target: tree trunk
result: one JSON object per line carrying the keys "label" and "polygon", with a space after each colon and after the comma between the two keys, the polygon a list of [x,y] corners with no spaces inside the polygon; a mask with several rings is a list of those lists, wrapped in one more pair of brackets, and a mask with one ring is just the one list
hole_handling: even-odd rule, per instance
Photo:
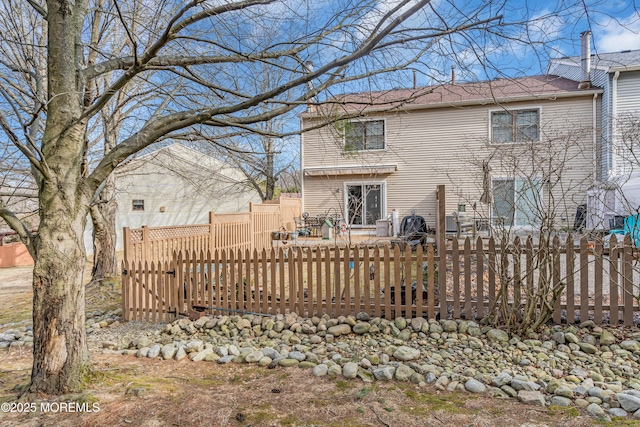
{"label": "tree trunk", "polygon": [[[67,204],[49,184],[41,193],[41,216],[38,235],[35,242],[36,257],[33,280],[33,323],[34,341],[33,364],[30,393],[61,394],[80,389],[83,377],[90,365],[85,330],[85,296],[83,274],[85,263],[85,254],[83,235],[87,211],[82,209],[71,212],[64,208]],[[64,209],[64,215],[59,213]]]}
{"label": "tree trunk", "polygon": [[49,0],[47,4],[48,16],[48,97],[46,125],[42,139],[42,177],[39,183],[39,232],[33,243],[33,251],[36,255],[33,280],[33,324],[34,342],[32,375],[29,391],[33,393],[62,394],[80,389],[84,375],[90,367],[85,328],[85,297],[83,277],[86,253],[84,248],[83,235],[93,190],[84,184],[86,121],[80,119],[82,112],[82,82],[76,80],[82,61],[82,45],[80,36],[87,5],[87,0],[66,1]]}
{"label": "tree trunk", "polygon": [[117,203],[115,197],[115,177],[113,173],[107,178],[106,184],[100,195],[99,202],[90,209],[93,228],[93,246],[94,250],[93,257],[92,282],[117,280],[119,273],[116,251],[116,223]]}

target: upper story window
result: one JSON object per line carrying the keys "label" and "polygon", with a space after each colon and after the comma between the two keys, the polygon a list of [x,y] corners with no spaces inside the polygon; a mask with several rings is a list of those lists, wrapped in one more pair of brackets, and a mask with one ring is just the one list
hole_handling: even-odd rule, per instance
{"label": "upper story window", "polygon": [[144,200],[142,199],[133,199],[132,202],[132,210],[135,211],[144,211]]}
{"label": "upper story window", "polygon": [[371,120],[373,121],[353,122],[348,123],[345,133],[345,150],[349,151],[354,150],[358,151],[363,150],[377,150],[384,149],[385,141],[385,127],[384,120]]}
{"label": "upper story window", "polygon": [[534,142],[539,140],[539,109],[525,109],[527,110],[497,111],[491,112],[491,132],[492,130],[491,141],[494,143],[517,143]]}

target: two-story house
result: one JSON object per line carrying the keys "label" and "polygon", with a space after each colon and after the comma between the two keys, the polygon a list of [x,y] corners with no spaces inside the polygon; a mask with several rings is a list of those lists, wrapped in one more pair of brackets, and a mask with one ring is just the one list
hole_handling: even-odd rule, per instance
{"label": "two-story house", "polygon": [[638,145],[640,141],[640,66],[640,50],[627,50],[619,52],[590,54],[590,31],[581,33],[581,55],[550,60],[548,70],[549,74],[562,76],[577,82],[589,82],[603,89],[601,123],[602,134],[598,141],[598,168],[597,181],[589,193],[589,213],[587,227],[592,228],[608,228],[608,220],[615,215],[627,215],[638,212],[640,205],[640,158],[638,154]]}
{"label": "two-story house", "polygon": [[578,205],[586,203],[586,191],[594,181],[596,162],[595,141],[599,133],[601,88],[580,89],[574,80],[546,75],[519,78],[345,95],[302,114],[301,158],[303,209],[311,214],[336,213],[346,219],[353,229],[372,230],[377,219],[388,217],[396,209],[400,217],[414,213],[424,217],[429,225],[435,226],[436,186],[446,185],[447,214],[463,209],[468,217],[489,218],[496,224],[511,227],[534,227],[551,218],[572,227]]}

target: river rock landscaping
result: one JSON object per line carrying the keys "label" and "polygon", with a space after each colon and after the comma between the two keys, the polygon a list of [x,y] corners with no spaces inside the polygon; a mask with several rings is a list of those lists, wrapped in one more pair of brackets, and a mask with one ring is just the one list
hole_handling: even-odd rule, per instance
{"label": "river rock landscaping", "polygon": [[[640,418],[640,372],[638,364],[640,353],[640,332],[636,329],[610,328],[604,329],[589,321],[570,326],[549,326],[539,333],[531,333],[526,337],[510,336],[504,331],[470,321],[411,319],[397,318],[393,321],[370,317],[365,313],[352,316],[303,318],[294,313],[275,316],[254,315],[203,317],[195,321],[184,318],[170,324],[118,322],[119,311],[93,313],[87,324],[90,348],[106,353],[197,362],[255,364],[265,368],[290,367],[309,370],[309,375],[334,377],[366,382],[394,380],[422,385],[433,384],[437,390],[464,390],[500,399],[514,398],[528,404],[546,407],[579,407],[594,417],[607,421],[615,417]],[[8,330],[0,335],[1,347],[29,346],[31,334],[26,330]]]}
{"label": "river rock landscaping", "polygon": [[[635,328],[603,328],[590,321],[570,326],[549,326],[539,333],[530,333],[527,337],[510,336],[504,331],[470,321],[397,318],[393,321],[370,317],[365,313],[352,316],[303,318],[294,313],[274,316],[255,315],[203,317],[195,321],[183,318],[169,324],[145,322],[120,322],[121,310],[89,312],[86,324],[90,348],[104,353],[199,362],[256,364],[265,368],[292,367],[309,370],[309,374],[366,382],[394,380],[422,385],[433,384],[437,390],[458,391],[481,394],[500,399],[514,398],[524,403],[546,407],[577,407],[596,418],[608,421],[616,417],[640,419],[640,332]],[[0,333],[0,348],[11,350],[31,347],[33,342],[31,327],[21,325]]]}

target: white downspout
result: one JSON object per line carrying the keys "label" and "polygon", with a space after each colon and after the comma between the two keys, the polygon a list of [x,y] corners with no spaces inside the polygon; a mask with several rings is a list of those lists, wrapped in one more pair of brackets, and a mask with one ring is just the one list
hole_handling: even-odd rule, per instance
{"label": "white downspout", "polygon": [[612,98],[611,115],[611,126],[610,145],[612,165],[611,171],[611,175],[615,177],[618,175],[618,168],[616,156],[617,140],[617,82],[620,75],[620,71],[615,71],[612,82],[612,93],[611,100]]}
{"label": "white downspout", "polygon": [[597,149],[598,151],[597,142],[597,103],[598,93],[594,93],[593,99],[592,110],[592,125],[593,133],[592,140],[593,148],[592,146],[593,156],[593,183],[595,184],[599,179],[597,172]]}
{"label": "white downspout", "polygon": [[303,127],[304,123],[303,118],[300,118],[300,157],[299,161],[300,169],[299,167],[300,175],[300,184],[301,208],[301,212],[305,212],[305,207],[304,186],[304,180],[303,157],[303,145],[304,147],[303,140],[304,136]]}

